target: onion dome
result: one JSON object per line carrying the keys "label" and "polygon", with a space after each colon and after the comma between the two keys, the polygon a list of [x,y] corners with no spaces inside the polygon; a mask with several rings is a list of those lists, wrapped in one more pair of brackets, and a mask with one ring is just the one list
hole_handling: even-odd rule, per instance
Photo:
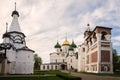
{"label": "onion dome", "polygon": [[57,41],[57,44],[53,47],[56,48],[61,48],[61,46]]}
{"label": "onion dome", "polygon": [[69,49],[69,51],[73,51],[74,50],[72,46],[70,46]]}
{"label": "onion dome", "polygon": [[13,15],[17,15],[19,18],[19,14],[17,10],[16,12],[16,1],[15,3],[15,10],[13,11],[11,16],[13,17]]}
{"label": "onion dome", "polygon": [[13,17],[13,15],[17,15],[19,18],[19,14],[18,11],[15,10],[13,11],[11,16]]}
{"label": "onion dome", "polygon": [[69,46],[70,45],[68,40],[66,38],[62,45],[63,46],[68,45]]}
{"label": "onion dome", "polygon": [[71,47],[76,48],[77,47],[75,43],[74,42],[73,40],[71,46]]}

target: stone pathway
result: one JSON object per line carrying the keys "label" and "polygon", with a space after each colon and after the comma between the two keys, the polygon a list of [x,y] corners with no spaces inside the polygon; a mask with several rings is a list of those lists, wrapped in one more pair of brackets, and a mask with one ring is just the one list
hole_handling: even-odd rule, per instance
{"label": "stone pathway", "polygon": [[[88,74],[79,73],[75,72],[71,72],[72,77],[73,76],[76,76],[82,78],[82,80],[120,80],[120,77],[107,76],[100,76]],[[63,71],[61,72],[70,73],[67,71]]]}

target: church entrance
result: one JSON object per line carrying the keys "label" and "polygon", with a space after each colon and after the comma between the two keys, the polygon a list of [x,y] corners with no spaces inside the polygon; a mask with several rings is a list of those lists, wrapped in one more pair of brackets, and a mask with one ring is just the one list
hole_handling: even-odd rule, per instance
{"label": "church entrance", "polygon": [[67,66],[65,64],[61,64],[61,70],[66,70]]}

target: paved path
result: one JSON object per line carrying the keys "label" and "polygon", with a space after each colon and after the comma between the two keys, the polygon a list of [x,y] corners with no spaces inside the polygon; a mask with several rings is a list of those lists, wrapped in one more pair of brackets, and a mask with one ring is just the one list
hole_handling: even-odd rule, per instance
{"label": "paved path", "polygon": [[[120,77],[116,77],[108,76],[100,76],[88,74],[79,73],[73,72],[71,72],[72,77],[73,76],[76,76],[82,78],[82,80],[120,80]],[[67,71],[63,71],[61,72],[70,73]]]}

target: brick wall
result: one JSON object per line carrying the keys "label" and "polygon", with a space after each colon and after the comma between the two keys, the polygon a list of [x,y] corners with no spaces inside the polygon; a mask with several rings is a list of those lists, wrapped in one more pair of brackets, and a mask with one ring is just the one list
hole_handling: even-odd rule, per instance
{"label": "brick wall", "polygon": [[102,50],[101,53],[101,62],[110,62],[110,51],[106,51]]}
{"label": "brick wall", "polygon": [[98,56],[97,51],[91,54],[91,62],[97,62],[98,57],[96,56]]}

